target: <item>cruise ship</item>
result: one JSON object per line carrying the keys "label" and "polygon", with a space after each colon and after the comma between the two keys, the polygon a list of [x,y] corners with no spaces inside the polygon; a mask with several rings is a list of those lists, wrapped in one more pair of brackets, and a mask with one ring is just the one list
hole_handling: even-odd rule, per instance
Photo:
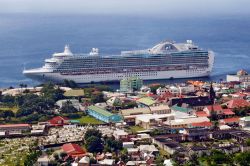
{"label": "cruise ship", "polygon": [[163,79],[188,78],[197,77],[204,77],[209,76],[212,70],[214,62],[214,55],[213,51],[201,49],[190,40],[183,43],[176,43],[172,41],[164,41],[149,49],[129,51],[122,51],[120,55],[100,55],[98,48],[93,48],[89,54],[73,54],[68,45],[66,45],[63,53],[54,53],[51,58],[45,60],[45,64],[41,68],[31,69],[24,69],[22,74],[32,79],[42,82],[49,82],[62,83],[66,80],[71,80],[77,83],[84,83],[107,82],[118,81],[130,77],[137,77],[144,80]]}

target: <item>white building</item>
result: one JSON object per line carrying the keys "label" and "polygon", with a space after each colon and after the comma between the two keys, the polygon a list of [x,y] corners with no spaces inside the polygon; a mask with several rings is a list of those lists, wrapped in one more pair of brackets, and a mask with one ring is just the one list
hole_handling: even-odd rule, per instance
{"label": "white building", "polygon": [[244,82],[250,82],[250,76],[246,71],[242,70],[241,70],[239,71],[238,71],[236,75],[227,75],[227,82],[235,81]]}

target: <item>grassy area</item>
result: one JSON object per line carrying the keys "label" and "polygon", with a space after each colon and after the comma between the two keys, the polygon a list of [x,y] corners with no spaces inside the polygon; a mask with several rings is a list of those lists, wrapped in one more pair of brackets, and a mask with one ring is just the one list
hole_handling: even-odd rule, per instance
{"label": "grassy area", "polygon": [[130,126],[129,129],[132,133],[137,133],[137,132],[145,130],[143,127],[137,126]]}
{"label": "grassy area", "polygon": [[1,106],[0,107],[0,111],[4,111],[9,110],[13,111],[15,114],[18,110],[18,107],[13,106],[15,107],[13,107]]}
{"label": "grassy area", "polygon": [[105,123],[101,121],[94,118],[95,117],[87,116],[82,116],[81,118],[75,119],[73,120],[77,120],[80,121],[80,124],[92,124],[95,125],[101,124]]}

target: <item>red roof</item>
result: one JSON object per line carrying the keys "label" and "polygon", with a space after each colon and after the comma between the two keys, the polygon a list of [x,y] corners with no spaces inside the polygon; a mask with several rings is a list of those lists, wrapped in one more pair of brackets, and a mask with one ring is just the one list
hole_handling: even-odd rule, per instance
{"label": "red roof", "polygon": [[30,125],[28,124],[6,124],[4,125],[0,125],[1,128],[7,128],[20,127],[30,127]]}
{"label": "red roof", "polygon": [[235,115],[235,113],[230,109],[223,109],[223,114],[226,115]]}
{"label": "red roof", "polygon": [[230,118],[222,119],[221,122],[226,124],[227,123],[236,123],[240,121],[240,118],[236,117],[232,118]]}
{"label": "red roof", "polygon": [[212,123],[210,122],[205,121],[205,122],[194,123],[190,124],[194,127],[211,127],[212,125]]}
{"label": "red roof", "polygon": [[65,124],[65,121],[70,120],[66,117],[57,116],[55,117],[50,120],[49,119],[49,123],[55,125],[59,124],[60,125]]}
{"label": "red roof", "polygon": [[229,109],[230,108],[234,108],[241,107],[250,106],[250,103],[243,99],[233,99],[231,100],[226,103]]}
{"label": "red roof", "polygon": [[206,112],[202,111],[198,111],[195,113],[197,117],[208,117],[208,114]]}
{"label": "red roof", "polygon": [[87,152],[81,148],[78,144],[68,143],[69,144],[64,144],[62,147],[63,151],[65,152],[70,156],[76,157],[77,156],[82,156]]}
{"label": "red roof", "polygon": [[210,106],[206,106],[209,111],[212,111],[212,109],[215,111],[221,111],[222,109],[221,105],[208,105]]}

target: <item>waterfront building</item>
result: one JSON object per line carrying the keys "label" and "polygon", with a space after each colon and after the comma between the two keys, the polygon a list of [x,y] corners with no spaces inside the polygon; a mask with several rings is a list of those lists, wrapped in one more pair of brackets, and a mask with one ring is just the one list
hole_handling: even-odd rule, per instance
{"label": "waterfront building", "polygon": [[129,77],[131,78],[126,78],[121,80],[120,83],[120,91],[123,92],[131,92],[135,91],[140,90],[143,85],[143,80],[137,77]]}
{"label": "waterfront building", "polygon": [[120,115],[117,115],[110,112],[104,109],[97,106],[89,106],[87,112],[87,113],[95,118],[104,122],[109,123],[111,122],[112,123],[120,122],[122,119]]}
{"label": "waterfront building", "polygon": [[231,74],[227,75],[227,79],[226,77],[227,82],[237,81],[242,82],[250,82],[250,75],[244,70],[240,70],[240,72],[239,70],[235,76],[235,74]]}

